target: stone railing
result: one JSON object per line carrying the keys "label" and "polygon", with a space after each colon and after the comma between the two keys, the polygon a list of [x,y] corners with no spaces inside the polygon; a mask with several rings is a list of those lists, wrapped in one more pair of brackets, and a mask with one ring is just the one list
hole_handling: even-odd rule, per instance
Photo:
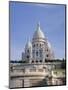
{"label": "stone railing", "polygon": [[10,76],[24,76],[33,75],[46,76],[50,73],[48,72],[44,69],[37,69],[31,68],[33,69],[27,69],[19,70],[15,70],[12,72],[10,72]]}

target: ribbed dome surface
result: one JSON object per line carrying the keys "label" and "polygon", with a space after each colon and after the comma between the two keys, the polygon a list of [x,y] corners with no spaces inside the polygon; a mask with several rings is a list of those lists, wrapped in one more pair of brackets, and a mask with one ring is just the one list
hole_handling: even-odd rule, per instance
{"label": "ribbed dome surface", "polygon": [[40,24],[38,22],[37,28],[33,36],[33,39],[39,38],[43,38],[44,40],[45,37],[42,31],[41,32]]}

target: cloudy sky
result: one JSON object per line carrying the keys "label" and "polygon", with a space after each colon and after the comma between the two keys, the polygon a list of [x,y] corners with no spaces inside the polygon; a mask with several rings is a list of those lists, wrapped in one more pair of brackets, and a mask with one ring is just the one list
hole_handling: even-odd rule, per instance
{"label": "cloudy sky", "polygon": [[21,58],[21,54],[24,50],[25,45],[28,40],[29,37],[31,41],[32,39],[33,33],[35,32],[36,28],[38,22],[40,22],[41,28],[44,33],[45,37],[47,37],[51,44],[54,52],[55,54],[55,58],[64,58],[65,56],[65,6],[63,5],[58,5],[46,4],[30,3],[26,3],[14,2],[10,2],[9,6],[10,8],[9,7],[10,13],[9,11],[10,21],[10,25],[9,23],[10,27],[10,59],[13,60],[20,60]]}

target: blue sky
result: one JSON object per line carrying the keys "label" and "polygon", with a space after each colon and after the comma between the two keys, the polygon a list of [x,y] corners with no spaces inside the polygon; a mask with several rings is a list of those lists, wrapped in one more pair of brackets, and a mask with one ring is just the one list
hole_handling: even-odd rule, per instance
{"label": "blue sky", "polygon": [[40,21],[41,28],[45,35],[45,37],[47,37],[52,46],[53,50],[55,54],[55,58],[64,58],[65,56],[65,6],[63,5],[57,5],[45,4],[29,3],[12,2],[10,2],[10,3],[10,59],[13,60],[20,60],[21,58],[21,54],[24,50],[26,42],[27,42],[27,41],[29,37],[31,41],[32,39],[33,33],[35,32],[36,28],[38,22]]}

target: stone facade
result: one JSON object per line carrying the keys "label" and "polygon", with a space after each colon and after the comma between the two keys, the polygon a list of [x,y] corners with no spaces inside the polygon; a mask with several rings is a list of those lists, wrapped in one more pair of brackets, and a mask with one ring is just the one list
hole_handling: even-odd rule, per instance
{"label": "stone facade", "polygon": [[[50,43],[44,35],[44,34],[41,29],[40,27],[40,23],[38,23],[37,27],[32,39],[32,42],[28,41],[25,46],[25,52],[23,54],[26,56],[24,57],[27,62],[32,63],[37,63],[41,62],[44,63],[45,61],[45,59],[52,60],[50,59],[54,59],[54,52],[53,51]],[[23,61],[23,58],[22,59]]]}

